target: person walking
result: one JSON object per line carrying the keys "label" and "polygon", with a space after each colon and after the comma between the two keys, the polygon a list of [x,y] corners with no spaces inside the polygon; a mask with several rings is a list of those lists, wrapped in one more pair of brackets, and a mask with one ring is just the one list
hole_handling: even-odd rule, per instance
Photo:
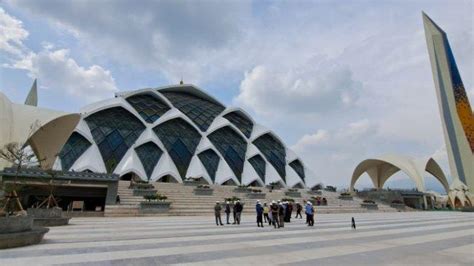
{"label": "person walking", "polygon": [[274,201],[272,201],[272,203],[271,208],[270,206],[271,212],[272,220],[271,220],[274,227],[275,228],[280,227],[278,219],[279,213],[279,208],[278,204]]}
{"label": "person walking", "polygon": [[302,207],[301,205],[298,201],[296,204],[296,214],[295,219],[298,218],[299,215],[300,219],[302,219],[302,213],[301,215]]}
{"label": "person walking", "polygon": [[222,208],[219,201],[216,201],[215,208],[214,206],[215,214],[215,218],[217,227],[218,226],[220,225],[223,226],[223,224],[221,218],[221,210]]}
{"label": "person walking", "polygon": [[314,226],[314,209],[311,202],[308,202],[307,206],[306,204],[306,212],[308,219],[307,217],[308,221],[308,226]]}
{"label": "person walking", "polygon": [[308,214],[309,205],[311,204],[310,201],[307,201],[306,205],[305,206],[306,222],[306,224],[309,224],[309,212]]}
{"label": "person walking", "polygon": [[229,224],[230,224],[229,219],[230,218],[230,214],[231,210],[230,203],[228,200],[226,203],[225,209],[226,217],[226,223]]}
{"label": "person walking", "polygon": [[264,209],[260,202],[261,201],[257,201],[256,205],[257,221],[257,226],[260,227],[264,227],[263,224],[263,215]]}
{"label": "person walking", "polygon": [[269,225],[271,224],[269,216],[269,206],[268,208],[266,201],[263,206],[263,215],[264,221],[265,223],[269,223]]}
{"label": "person walking", "polygon": [[352,227],[352,229],[356,230],[354,229],[356,229],[356,225],[354,217],[353,216],[351,221]]}
{"label": "person walking", "polygon": [[284,227],[285,211],[286,211],[283,203],[281,201],[279,204],[278,221],[279,219],[279,228],[283,228]]}

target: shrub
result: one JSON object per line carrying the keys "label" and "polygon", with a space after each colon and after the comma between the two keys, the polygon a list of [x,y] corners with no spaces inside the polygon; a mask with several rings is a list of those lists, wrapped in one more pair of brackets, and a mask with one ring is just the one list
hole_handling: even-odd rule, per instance
{"label": "shrub", "polygon": [[336,192],[337,188],[334,186],[326,186],[325,190],[327,191]]}
{"label": "shrub", "polygon": [[351,196],[351,194],[347,192],[344,192],[339,195],[343,196]]}
{"label": "shrub", "polygon": [[394,200],[390,203],[395,204],[403,204],[403,202],[401,200],[397,199],[395,200]]}
{"label": "shrub", "polygon": [[377,204],[372,200],[367,199],[363,201],[363,203],[370,204]]}
{"label": "shrub", "polygon": [[245,185],[238,185],[238,188],[246,188],[249,186]]}
{"label": "shrub", "polygon": [[238,200],[240,201],[240,198],[236,197],[237,196],[233,196],[230,198],[225,198],[224,200],[225,202],[229,201],[230,202],[234,202]]}
{"label": "shrub", "polygon": [[290,188],[286,191],[291,192],[298,192],[298,189],[294,188]]}
{"label": "shrub", "polygon": [[314,186],[311,190],[315,191],[320,190],[321,190],[325,187],[324,186],[322,183],[318,183],[318,184]]}
{"label": "shrub", "polygon": [[282,198],[281,201],[284,202],[284,201],[293,202],[294,204],[295,200],[292,198]]}
{"label": "shrub", "polygon": [[202,185],[198,185],[197,188],[210,189],[210,186],[205,184],[200,184]]}
{"label": "shrub", "polygon": [[147,200],[148,201],[165,201],[167,198],[167,196],[160,194],[156,193],[158,194],[148,195],[143,196],[143,198]]}
{"label": "shrub", "polygon": [[251,192],[254,193],[260,193],[263,191],[259,189],[251,189]]}

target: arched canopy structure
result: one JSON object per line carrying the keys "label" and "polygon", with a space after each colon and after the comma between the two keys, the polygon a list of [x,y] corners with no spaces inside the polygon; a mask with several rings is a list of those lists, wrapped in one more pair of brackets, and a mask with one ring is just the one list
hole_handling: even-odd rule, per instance
{"label": "arched canopy structure", "polygon": [[427,160],[416,160],[407,156],[395,155],[386,155],[375,158],[362,161],[355,169],[352,176],[350,190],[353,191],[356,182],[362,174],[367,173],[371,179],[375,187],[379,189],[382,188],[386,181],[392,176],[399,171],[403,172],[413,180],[418,190],[425,193],[424,171],[426,171],[434,176],[443,186],[447,194],[449,190],[449,185],[443,172],[434,159],[430,158]]}

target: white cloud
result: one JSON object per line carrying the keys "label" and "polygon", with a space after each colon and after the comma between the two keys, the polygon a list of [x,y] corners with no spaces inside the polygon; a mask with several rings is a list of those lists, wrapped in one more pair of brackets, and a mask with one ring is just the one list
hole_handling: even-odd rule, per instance
{"label": "white cloud", "polygon": [[314,57],[309,60],[300,64],[296,65],[282,63],[278,65],[260,65],[255,67],[250,71],[245,73],[245,77],[240,84],[240,93],[236,98],[236,103],[250,108],[259,114],[268,116],[277,113],[291,113],[296,114],[301,113],[310,114],[331,112],[336,110],[342,111],[351,106],[351,103],[357,100],[359,92],[361,88],[361,83],[353,79],[352,74],[349,68],[319,57]]}
{"label": "white cloud", "polygon": [[22,55],[25,49],[22,41],[26,40],[29,34],[23,27],[22,22],[6,13],[4,9],[0,7],[0,50],[18,56]]}
{"label": "white cloud", "polygon": [[73,101],[88,102],[96,101],[111,96],[117,89],[114,80],[110,72],[97,65],[86,67],[80,66],[74,59],[70,57],[68,49],[63,49],[53,50],[54,46],[51,42],[43,42],[43,50],[37,53],[25,46],[24,41],[29,35],[28,31],[24,29],[21,21],[7,14],[4,10],[0,8],[0,48],[8,57],[9,63],[5,63],[2,67],[25,70],[28,71],[29,76],[33,78],[38,78],[40,86],[57,92],[67,96],[73,96]]}
{"label": "white cloud", "polygon": [[330,138],[328,131],[320,129],[316,133],[312,134],[308,134],[304,135],[301,139],[298,140],[296,144],[292,146],[292,149],[298,152],[304,151],[306,149],[311,149],[315,146],[322,143],[326,143]]}
{"label": "white cloud", "polygon": [[53,51],[44,50],[37,54],[32,53],[21,61],[16,63],[14,67],[28,70],[31,76],[39,79],[44,87],[55,90],[61,90],[71,96],[79,97],[86,102],[92,102],[112,96],[117,89],[113,78],[110,72],[97,65],[93,65],[87,68],[78,65],[76,61],[70,57],[67,48]]}

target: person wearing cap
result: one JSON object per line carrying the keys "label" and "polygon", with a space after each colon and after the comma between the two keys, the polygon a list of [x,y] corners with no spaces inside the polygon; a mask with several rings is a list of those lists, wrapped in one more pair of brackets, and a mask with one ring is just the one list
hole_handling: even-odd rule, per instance
{"label": "person wearing cap", "polygon": [[308,204],[306,206],[306,211],[308,223],[308,226],[314,226],[314,209],[311,202],[308,201]]}
{"label": "person wearing cap", "polygon": [[220,225],[223,226],[223,224],[221,218],[221,210],[222,208],[219,201],[216,201],[215,208],[214,206],[215,214],[215,218],[217,227],[218,226]]}
{"label": "person wearing cap", "polygon": [[264,221],[265,223],[269,223],[270,226],[271,224],[271,222],[269,216],[269,206],[268,208],[266,201],[263,206],[263,215]]}
{"label": "person wearing cap", "polygon": [[263,213],[264,209],[261,204],[260,201],[257,201],[256,206],[257,222],[257,226],[260,227],[264,227],[263,224]]}
{"label": "person wearing cap", "polygon": [[272,201],[271,207],[270,207],[272,219],[272,223],[274,227],[275,228],[279,227],[279,223],[278,218],[279,208],[278,204],[274,201]]}
{"label": "person wearing cap", "polygon": [[230,218],[230,214],[231,210],[230,203],[231,202],[227,201],[225,207],[226,219],[226,223],[229,224],[230,224],[229,219]]}

